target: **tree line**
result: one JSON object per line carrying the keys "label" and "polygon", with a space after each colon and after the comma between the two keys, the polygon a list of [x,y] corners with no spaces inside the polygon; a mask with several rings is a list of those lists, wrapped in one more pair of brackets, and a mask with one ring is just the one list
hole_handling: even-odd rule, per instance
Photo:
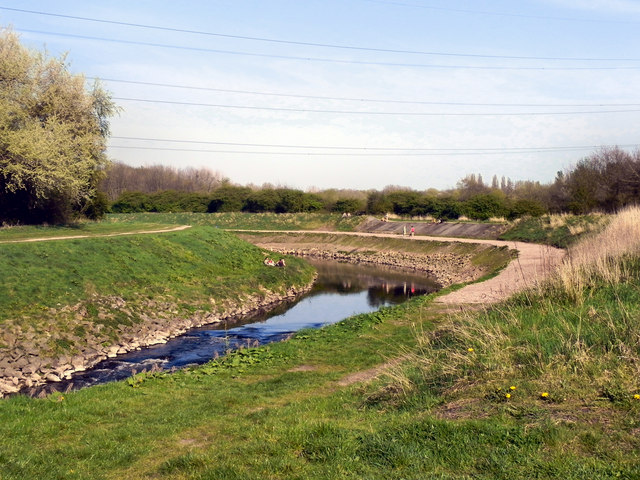
{"label": "tree line", "polygon": [[[554,181],[548,184],[529,181],[513,181],[508,178],[494,176],[490,182],[485,182],[481,175],[469,175],[460,180],[455,188],[443,191],[434,190],[419,191],[399,186],[389,186],[381,191],[375,190],[364,191],[331,189],[314,192],[306,192],[296,189],[266,185],[260,187],[234,185],[218,173],[189,170],[181,171],[162,166],[133,168],[116,164],[114,171],[120,180],[121,192],[110,206],[112,212],[166,212],[171,211],[212,212],[226,212],[237,211],[258,213],[263,212],[289,213],[302,212],[329,212],[378,215],[389,213],[410,217],[428,217],[446,220],[458,219],[462,216],[477,220],[486,220],[493,217],[514,218],[564,212],[579,214],[595,211],[614,212],[627,205],[640,201],[640,151],[630,153],[618,148],[608,148],[596,152],[581,160],[573,167],[558,173]],[[179,186],[167,189],[152,187],[159,184]],[[103,185],[114,185],[109,173]],[[201,178],[210,179],[204,184],[199,183]],[[167,183],[157,181],[165,175]],[[126,174],[135,170],[135,176]]]}

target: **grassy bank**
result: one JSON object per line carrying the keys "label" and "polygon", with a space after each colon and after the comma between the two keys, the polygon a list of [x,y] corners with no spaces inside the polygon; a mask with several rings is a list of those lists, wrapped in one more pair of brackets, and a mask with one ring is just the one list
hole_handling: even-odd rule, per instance
{"label": "grassy bank", "polygon": [[605,227],[611,216],[598,214],[582,215],[561,214],[563,215],[547,215],[539,217],[527,217],[516,220],[509,230],[500,235],[500,239],[544,244],[562,248],[566,248],[587,235],[599,232]]}
{"label": "grassy bank", "polygon": [[138,232],[145,232],[166,229],[180,224],[170,224],[166,222],[156,222],[149,218],[150,222],[139,222],[135,224],[128,223],[104,222],[98,222],[88,221],[75,224],[65,225],[43,226],[5,226],[0,229],[0,244],[47,238],[89,236],[128,234],[132,232],[132,227]]}
{"label": "grassy bank", "polygon": [[421,267],[437,269],[440,265],[452,275],[457,273],[477,277],[500,270],[510,262],[516,252],[505,247],[470,243],[435,241],[410,241],[401,237],[376,237],[318,233],[279,234],[275,233],[245,232],[237,234],[252,243],[264,245],[274,249],[288,248],[309,251],[326,249],[352,256],[364,261],[369,257],[379,259],[380,253],[391,258],[407,254],[416,258]]}
{"label": "grassy bank", "polygon": [[107,215],[107,222],[119,224],[135,223],[153,223],[158,222],[167,224],[192,225],[205,225],[228,229],[286,230],[309,230],[352,231],[368,218],[364,216],[356,216],[344,218],[339,214],[309,213],[282,214],[268,213],[257,214],[238,212],[230,212],[228,213],[163,213],[159,214],[153,213]]}
{"label": "grassy bank", "polygon": [[0,288],[0,354],[10,351],[9,347],[26,338],[45,355],[74,354],[89,336],[99,343],[116,341],[126,327],[134,327],[156,317],[166,319],[192,317],[195,312],[220,314],[226,306],[252,294],[259,295],[265,291],[283,292],[291,285],[307,285],[312,279],[312,269],[293,257],[286,269],[266,268],[262,263],[264,256],[261,250],[223,231],[208,227],[195,227],[184,231],[169,233],[7,244],[3,245],[0,266],[4,276]]}

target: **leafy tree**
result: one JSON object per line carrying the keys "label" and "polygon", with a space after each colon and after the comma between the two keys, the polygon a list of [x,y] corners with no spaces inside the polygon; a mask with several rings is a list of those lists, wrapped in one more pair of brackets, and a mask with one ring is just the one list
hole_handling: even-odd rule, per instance
{"label": "leafy tree", "polygon": [[392,211],[393,205],[386,194],[382,192],[377,191],[373,191],[369,193],[366,204],[366,212],[373,215],[382,214]]}
{"label": "leafy tree", "polygon": [[444,196],[438,199],[438,209],[435,213],[436,218],[444,220],[454,220],[459,218],[462,214],[462,206],[460,202],[451,196]]}
{"label": "leafy tree", "polygon": [[252,192],[248,197],[243,208],[243,210],[254,213],[269,212],[274,212],[279,200],[279,194],[273,189],[262,189],[257,191]]}
{"label": "leafy tree", "polygon": [[464,208],[466,215],[473,219],[482,220],[486,220],[492,217],[501,217],[507,215],[507,209],[505,196],[500,192],[493,192],[486,194],[479,194],[474,196],[465,202]]}
{"label": "leafy tree", "polygon": [[108,119],[118,111],[108,94],[96,84],[87,92],[84,76],[70,74],[64,57],[57,59],[50,58],[45,54],[30,50],[21,44],[17,35],[9,30],[1,30],[0,35],[0,221],[32,223],[68,221],[71,215],[86,210],[93,202],[97,185],[108,162],[105,151],[109,127]]}
{"label": "leafy tree", "polygon": [[332,211],[340,213],[348,213],[355,214],[364,211],[365,207],[365,203],[363,200],[355,198],[344,198],[336,201],[332,209]]}
{"label": "leafy tree", "polygon": [[543,204],[534,200],[524,199],[520,199],[515,201],[509,210],[508,216],[507,216],[509,220],[524,216],[538,217],[544,215],[547,211]]}
{"label": "leafy tree", "polygon": [[207,211],[211,213],[216,212],[224,212],[241,211],[244,207],[248,198],[252,192],[250,188],[225,184],[214,191],[210,198],[211,198]]}

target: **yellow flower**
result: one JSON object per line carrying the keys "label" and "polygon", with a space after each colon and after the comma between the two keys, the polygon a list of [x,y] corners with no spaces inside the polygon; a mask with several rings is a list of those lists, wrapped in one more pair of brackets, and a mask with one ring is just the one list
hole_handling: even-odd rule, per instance
{"label": "yellow flower", "polygon": [[549,393],[547,392],[542,392],[541,395],[542,398],[547,398],[549,395]]}
{"label": "yellow flower", "polygon": [[634,399],[639,400],[640,400],[640,394],[635,394],[634,397]]}
{"label": "yellow flower", "polygon": [[516,386],[510,386],[510,390],[514,391],[515,389],[516,391]]}
{"label": "yellow flower", "polygon": [[510,393],[506,393],[505,396],[507,399],[511,398],[511,394]]}
{"label": "yellow flower", "polygon": [[468,352],[472,352],[475,350],[473,348],[469,347],[468,350]]}

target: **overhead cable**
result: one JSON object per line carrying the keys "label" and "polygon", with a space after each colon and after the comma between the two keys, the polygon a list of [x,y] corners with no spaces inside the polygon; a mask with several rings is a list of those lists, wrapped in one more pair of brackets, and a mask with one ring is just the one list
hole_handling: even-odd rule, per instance
{"label": "overhead cable", "polygon": [[[596,66],[554,67],[546,66],[542,67],[530,66],[504,66],[470,65],[427,64],[395,62],[370,61],[303,56],[271,54],[188,46],[118,39],[65,33],[26,29],[16,29],[21,32],[80,39],[142,46],[156,48],[163,48],[221,54],[244,56],[259,58],[270,58],[284,60],[306,61],[355,65],[441,69],[502,70],[562,71],[639,70],[640,65],[630,66]],[[620,61],[640,61],[639,59],[619,60]]]}
{"label": "overhead cable", "polygon": [[7,7],[0,7],[0,10],[4,10],[32,14],[107,24],[139,28],[217,37],[282,44],[351,50],[366,51],[382,53],[408,54],[438,56],[483,58],[500,59],[541,60],[582,61],[640,61],[640,58],[605,58],[589,57],[585,58],[575,57],[522,56],[476,54],[448,52],[425,51],[401,49],[393,49],[370,47],[290,40],[286,40],[262,37],[248,36],[179,28],[119,21],[54,13]]}
{"label": "overhead cable", "polygon": [[480,103],[436,101],[406,100],[380,99],[349,97],[338,97],[314,95],[290,94],[285,93],[254,91],[255,90],[241,90],[174,84],[127,80],[96,77],[85,77],[88,79],[98,81],[171,88],[191,90],[254,95],[323,100],[380,103],[410,104],[419,105],[467,106],[517,107],[605,107],[640,106],[640,103],[605,103],[571,104],[567,103],[559,104],[537,103]]}
{"label": "overhead cable", "polygon": [[542,15],[525,14],[480,10],[474,10],[448,7],[424,5],[419,4],[387,0],[363,0],[371,3],[384,4],[405,7],[434,10],[477,15],[510,17],[543,20],[553,20],[577,22],[600,23],[631,24],[638,24],[638,22],[615,20],[608,20],[600,18],[595,19],[571,17],[566,17]]}
{"label": "overhead cable", "polygon": [[511,147],[477,148],[393,147],[334,146],[277,144],[258,143],[227,142],[203,140],[170,139],[120,136],[112,136],[111,139],[129,141],[159,142],[167,143],[190,144],[269,148],[278,148],[314,150],[344,150],[344,152],[322,152],[304,151],[300,152],[284,151],[279,152],[273,151],[199,149],[179,147],[146,146],[132,145],[110,145],[110,148],[198,152],[291,155],[372,156],[385,156],[408,155],[412,156],[429,155],[497,154],[554,152],[584,150],[596,150],[606,148],[638,148],[639,144],[617,145],[585,145],[542,147]]}
{"label": "overhead cable", "polygon": [[559,115],[605,114],[612,113],[631,113],[640,112],[640,109],[595,110],[552,112],[436,112],[407,112],[372,111],[350,110],[316,109],[277,107],[272,107],[248,105],[237,105],[214,103],[191,102],[149,99],[121,97],[112,97],[112,100],[137,102],[159,104],[231,109],[273,111],[297,113],[319,113],[361,115],[392,116],[432,116],[436,117],[451,116],[536,116]]}

